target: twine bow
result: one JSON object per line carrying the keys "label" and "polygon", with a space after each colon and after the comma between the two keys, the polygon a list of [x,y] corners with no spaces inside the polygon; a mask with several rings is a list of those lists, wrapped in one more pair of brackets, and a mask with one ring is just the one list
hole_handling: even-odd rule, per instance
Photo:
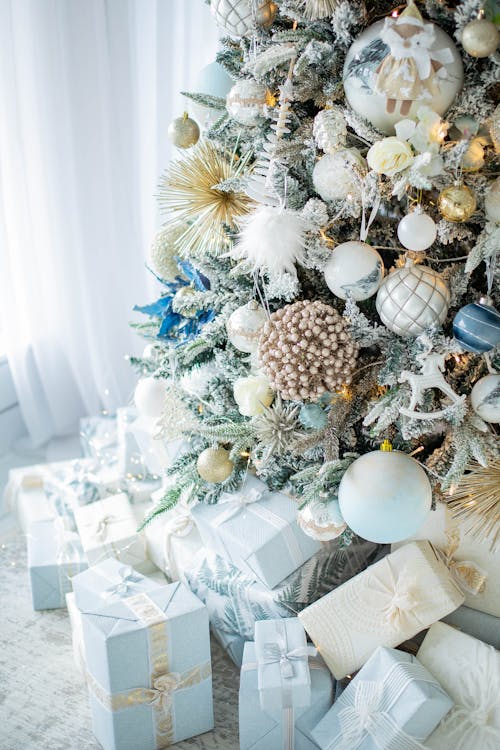
{"label": "twine bow", "polygon": [[134,586],[142,580],[142,576],[138,575],[131,566],[126,565],[121,567],[118,572],[119,581],[115,583],[103,591],[101,595],[105,600],[107,600],[116,596],[121,598],[127,595]]}
{"label": "twine bow", "polygon": [[270,664],[279,663],[280,667],[281,675],[284,679],[291,679],[294,675],[294,669],[293,662],[299,660],[308,658],[317,654],[317,649],[312,646],[303,646],[287,651],[285,644],[279,644],[273,642],[264,644],[263,654],[264,652],[263,664]]}
{"label": "twine bow", "polygon": [[338,737],[328,746],[328,750],[335,747],[335,750],[356,750],[367,735],[371,737],[376,746],[380,748],[392,747],[401,750],[425,750],[423,745],[400,729],[390,715],[383,708],[384,687],[382,683],[362,680],[356,683],[356,687],[350,697],[352,704],[345,707],[339,713],[339,719],[341,727],[341,740],[337,742]]}
{"label": "twine bow", "polygon": [[460,545],[460,530],[456,528],[447,531],[446,533],[448,544],[444,549],[435,548],[438,555],[448,568],[454,580],[463,591],[473,595],[477,595],[485,590],[488,575],[481,568],[471,561],[459,561],[455,560],[454,556]]}

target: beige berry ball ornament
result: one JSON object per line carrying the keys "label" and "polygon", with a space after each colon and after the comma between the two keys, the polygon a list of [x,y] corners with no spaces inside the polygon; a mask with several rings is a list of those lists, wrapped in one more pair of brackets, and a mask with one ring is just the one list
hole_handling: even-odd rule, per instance
{"label": "beige berry ball ornament", "polygon": [[347,330],[346,323],[334,308],[317,300],[313,301],[304,300],[286,306],[273,313],[263,329],[259,345],[259,360],[273,388],[279,392],[284,399],[293,400],[316,401],[323,393],[333,391],[350,382],[358,352],[358,346]]}
{"label": "beige berry ball ornament", "polygon": [[188,116],[187,111],[182,116],[174,119],[169,125],[167,133],[169,140],[176,146],[180,148],[188,148],[194,145],[198,142],[200,135],[200,130],[198,124]]}
{"label": "beige berry ball ornament", "polygon": [[200,454],[197,460],[197,470],[201,478],[210,483],[221,483],[228,479],[232,473],[234,468],[234,464],[229,457],[229,452],[221,446],[214,448],[207,448]]}

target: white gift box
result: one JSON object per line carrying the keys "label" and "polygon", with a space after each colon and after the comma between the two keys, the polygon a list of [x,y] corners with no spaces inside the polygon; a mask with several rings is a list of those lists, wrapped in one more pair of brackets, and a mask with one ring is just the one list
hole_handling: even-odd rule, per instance
{"label": "white gift box", "polygon": [[[189,508],[179,502],[173,509],[155,518],[145,527],[144,531],[148,554],[151,560],[173,580],[180,580],[185,581],[184,571],[188,568],[193,559],[202,547],[202,540],[195,524]],[[163,495],[165,490],[160,490],[152,497],[158,501]],[[145,515],[155,507],[150,505]]]}
{"label": "white gift box", "polygon": [[455,702],[455,706],[426,741],[426,746],[431,750],[498,750],[500,746],[500,653],[490,646],[443,623],[436,623],[429,630],[416,657],[431,673]]}
{"label": "white gift box", "polygon": [[73,658],[78,671],[85,675],[86,668],[85,665],[85,658],[83,636],[81,612],[76,605],[74,592],[66,593],[66,603],[71,626],[72,636]]}
{"label": "white gift box", "polygon": [[449,571],[428,542],[413,542],[398,549],[300,612],[298,617],[337,680],[353,673],[365,663],[378,646],[394,647],[409,639],[455,609],[463,603],[464,597]]}
{"label": "white gift box", "polygon": [[146,467],[152,474],[161,475],[173,462],[187,445],[185,441],[180,439],[171,441],[156,437],[158,430],[158,419],[144,416],[139,416],[130,424],[130,431],[134,438],[142,454]]}
{"label": "white gift box", "polygon": [[[460,521],[452,518],[450,511],[444,503],[438,503],[435,511],[429,513],[426,521],[412,539],[419,540],[427,539],[441,552],[458,584],[462,587],[465,595],[465,603],[468,607],[500,617],[500,577],[497,573],[500,569],[500,545],[495,552],[490,551],[489,542],[480,542],[465,533]],[[402,544],[394,544],[391,548],[395,549]]]}
{"label": "white gift box", "polygon": [[75,517],[82,544],[90,564],[95,564],[109,557],[114,557],[123,562],[135,567],[147,560],[145,545],[143,536],[137,532],[137,526],[133,510],[128,498],[123,492],[108,497],[90,505],[75,508]]}

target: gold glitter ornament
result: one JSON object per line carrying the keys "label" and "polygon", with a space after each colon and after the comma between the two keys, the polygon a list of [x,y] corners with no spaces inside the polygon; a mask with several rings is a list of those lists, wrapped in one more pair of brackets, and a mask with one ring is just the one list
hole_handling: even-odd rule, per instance
{"label": "gold glitter ornament", "polygon": [[346,323],[334,308],[317,300],[313,301],[303,300],[286,306],[274,312],[264,326],[259,344],[259,361],[272,386],[286,400],[316,401],[323,393],[333,391],[350,382],[358,352],[358,346],[348,333]]}
{"label": "gold glitter ornament", "polygon": [[446,220],[454,222],[465,222],[474,214],[477,205],[476,198],[472,190],[468,186],[461,184],[456,185],[452,185],[443,189],[439,195],[438,200],[438,208],[440,213]]}
{"label": "gold glitter ornament", "polygon": [[176,146],[180,148],[188,148],[194,145],[198,142],[200,135],[200,130],[198,125],[194,120],[189,117],[187,112],[184,112],[183,116],[174,119],[168,127],[167,134],[170,141]]}
{"label": "gold glitter ornament", "polygon": [[270,1],[261,3],[257,8],[255,19],[258,26],[264,29],[269,29],[273,24],[277,14],[278,8],[277,3]]}
{"label": "gold glitter ornament", "polygon": [[214,448],[207,448],[200,454],[197,460],[197,470],[201,478],[210,483],[221,483],[228,479],[232,473],[234,468],[234,464],[229,458],[229,452],[221,446]]}
{"label": "gold glitter ornament", "polygon": [[463,28],[461,40],[464,50],[470,55],[476,58],[482,58],[487,57],[495,52],[500,41],[500,35],[494,23],[484,18],[479,18],[470,22]]}

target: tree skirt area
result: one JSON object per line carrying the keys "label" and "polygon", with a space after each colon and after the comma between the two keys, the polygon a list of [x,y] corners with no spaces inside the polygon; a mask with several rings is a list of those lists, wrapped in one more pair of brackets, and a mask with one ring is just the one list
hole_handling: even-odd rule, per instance
{"label": "tree skirt area", "polygon": [[[18,531],[12,531],[0,537],[0,586],[2,609],[0,625],[0,747],[4,750],[97,750],[101,747],[92,734],[90,713],[83,679],[73,663],[70,621],[65,609],[36,612],[32,610],[26,562],[26,546],[24,536]],[[202,750],[235,750],[238,746],[238,695],[239,675],[238,670],[216,642],[212,642],[212,654],[215,724],[215,731],[176,744],[175,748],[198,748]]]}

